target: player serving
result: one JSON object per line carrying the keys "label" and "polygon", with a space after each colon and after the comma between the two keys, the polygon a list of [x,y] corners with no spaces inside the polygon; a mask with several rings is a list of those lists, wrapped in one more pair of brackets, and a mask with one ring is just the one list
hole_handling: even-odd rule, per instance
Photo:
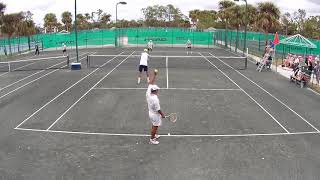
{"label": "player serving", "polygon": [[152,40],[150,40],[147,45],[148,51],[148,52],[152,52],[153,48],[153,44]]}
{"label": "player serving", "polygon": [[157,133],[158,127],[161,126],[162,122],[161,118],[165,118],[165,116],[160,107],[160,102],[158,98],[158,95],[160,88],[156,85],[155,84],[156,77],[158,73],[158,70],[155,69],[147,90],[146,95],[147,102],[148,106],[149,114],[149,118],[152,124],[151,132],[151,136],[149,142],[149,144],[159,144],[159,141],[156,140],[161,136],[157,135]]}
{"label": "player serving", "polygon": [[139,70],[138,80],[138,84],[140,84],[142,73],[142,71],[146,72],[147,80],[149,82],[148,66],[148,62],[149,58],[148,50],[146,49],[143,50],[145,51],[141,53],[140,63],[139,66],[138,70]]}

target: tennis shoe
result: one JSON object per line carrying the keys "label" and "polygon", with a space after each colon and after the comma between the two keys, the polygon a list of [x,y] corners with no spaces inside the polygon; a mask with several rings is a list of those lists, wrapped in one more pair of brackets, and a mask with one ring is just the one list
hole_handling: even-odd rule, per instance
{"label": "tennis shoe", "polygon": [[154,139],[150,139],[149,144],[151,144],[155,145],[159,144],[159,140],[158,142],[154,137]]}

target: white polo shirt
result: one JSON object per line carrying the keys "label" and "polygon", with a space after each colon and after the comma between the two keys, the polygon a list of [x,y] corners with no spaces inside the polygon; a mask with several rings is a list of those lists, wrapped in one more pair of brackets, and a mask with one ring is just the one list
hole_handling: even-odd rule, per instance
{"label": "white polo shirt", "polygon": [[149,57],[148,53],[144,52],[142,54],[141,52],[140,65],[148,66],[148,61]]}
{"label": "white polo shirt", "polygon": [[151,49],[153,48],[153,43],[152,42],[148,42],[148,48],[152,48]]}
{"label": "white polo shirt", "polygon": [[188,46],[186,47],[191,47],[192,44],[191,41],[187,41],[186,45]]}
{"label": "white polo shirt", "polygon": [[148,87],[146,94],[147,101],[149,113],[149,115],[156,115],[160,114],[158,112],[160,109],[160,102],[157,95],[153,94],[151,94],[151,89],[152,85],[150,84]]}

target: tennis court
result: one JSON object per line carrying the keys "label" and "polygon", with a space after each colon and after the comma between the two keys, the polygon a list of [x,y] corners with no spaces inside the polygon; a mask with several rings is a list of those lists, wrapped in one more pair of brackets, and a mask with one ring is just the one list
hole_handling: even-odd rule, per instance
{"label": "tennis court", "polygon": [[[142,83],[137,85],[137,66],[142,48],[106,49],[81,49],[79,58],[83,67],[80,71],[70,71],[66,64],[66,57],[61,57],[61,52],[55,51],[36,57],[31,55],[15,61],[30,60],[9,69],[21,68],[21,70],[0,73],[0,112],[1,116],[0,139],[2,159],[0,173],[0,178],[13,177],[20,179],[238,179],[303,179],[317,179],[320,175],[318,171],[320,167],[320,135],[319,106],[320,96],[311,91],[299,88],[289,83],[287,79],[270,72],[257,72],[254,64],[249,61],[248,68],[244,70],[245,58],[219,48],[204,48],[194,49],[192,54],[187,55],[183,48],[155,48],[151,54],[150,67],[160,69],[156,84],[161,88],[159,97],[162,109],[165,113],[178,112],[179,118],[177,122],[164,121],[158,132],[161,136],[159,145],[148,145],[151,122],[148,119],[145,95],[147,84],[146,79],[142,79]],[[74,52],[70,52],[69,61],[75,61]]]}

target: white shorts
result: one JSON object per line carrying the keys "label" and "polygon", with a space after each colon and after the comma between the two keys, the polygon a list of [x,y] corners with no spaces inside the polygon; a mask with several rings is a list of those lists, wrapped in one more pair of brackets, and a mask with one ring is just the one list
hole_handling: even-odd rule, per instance
{"label": "white shorts", "polygon": [[161,126],[162,123],[161,116],[160,114],[156,114],[152,113],[149,112],[149,118],[153,126]]}

